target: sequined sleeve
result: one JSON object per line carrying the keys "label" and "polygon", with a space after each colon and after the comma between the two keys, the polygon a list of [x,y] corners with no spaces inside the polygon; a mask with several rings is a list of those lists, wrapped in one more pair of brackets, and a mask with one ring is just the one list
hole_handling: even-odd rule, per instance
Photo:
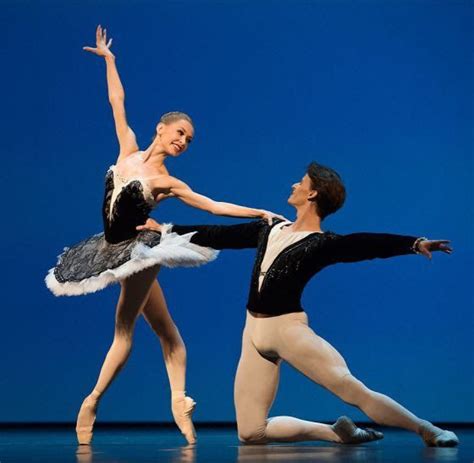
{"label": "sequined sleeve", "polygon": [[417,237],[400,235],[379,233],[355,233],[353,234],[343,235],[329,234],[328,238],[318,253],[318,259],[323,266],[338,263],[347,263],[373,259],[378,258],[387,258],[415,253],[412,248]]}
{"label": "sequined sleeve", "polygon": [[211,247],[215,249],[232,249],[257,248],[260,232],[268,225],[264,220],[247,223],[226,226],[220,225],[173,225],[172,231],[181,235],[186,233],[197,232],[192,238],[190,242],[203,246]]}

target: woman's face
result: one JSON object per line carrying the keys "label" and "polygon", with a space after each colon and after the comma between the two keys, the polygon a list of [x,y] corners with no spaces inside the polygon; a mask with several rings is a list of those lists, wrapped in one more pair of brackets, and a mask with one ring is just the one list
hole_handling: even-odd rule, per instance
{"label": "woman's face", "polygon": [[194,130],[192,124],[183,119],[168,124],[160,123],[157,128],[161,143],[166,153],[172,156],[178,156],[186,150],[191,142],[194,134]]}

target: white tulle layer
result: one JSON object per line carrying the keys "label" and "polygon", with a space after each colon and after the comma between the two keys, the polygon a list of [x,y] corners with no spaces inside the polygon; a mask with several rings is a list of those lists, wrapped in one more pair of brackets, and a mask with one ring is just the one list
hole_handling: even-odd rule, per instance
{"label": "white tulle layer", "polygon": [[131,275],[153,266],[160,265],[167,267],[195,267],[209,262],[215,259],[219,252],[211,248],[204,247],[191,243],[190,240],[194,233],[180,235],[169,231],[172,225],[167,224],[162,227],[162,236],[159,245],[153,247],[149,247],[139,242],[132,251],[130,260],[118,267],[107,270],[98,275],[90,277],[80,281],[59,282],[54,275],[54,268],[50,269],[45,279],[47,287],[57,296],[71,296],[92,293],[103,289],[109,285],[125,279]]}

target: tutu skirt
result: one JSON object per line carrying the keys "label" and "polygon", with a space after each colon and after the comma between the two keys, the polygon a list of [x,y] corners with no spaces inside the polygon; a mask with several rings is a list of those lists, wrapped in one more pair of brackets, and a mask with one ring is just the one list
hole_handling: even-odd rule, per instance
{"label": "tutu skirt", "polygon": [[191,243],[191,238],[194,233],[179,235],[169,231],[170,225],[162,227],[162,233],[147,230],[139,232],[137,236],[131,239],[112,244],[106,241],[103,232],[86,239],[71,247],[65,248],[63,253],[59,255],[57,265],[49,271],[45,279],[47,287],[57,296],[64,295],[80,295],[98,291],[113,283],[118,282],[137,272],[156,265],[161,265],[167,267],[194,267],[210,262],[217,257],[218,251]]}

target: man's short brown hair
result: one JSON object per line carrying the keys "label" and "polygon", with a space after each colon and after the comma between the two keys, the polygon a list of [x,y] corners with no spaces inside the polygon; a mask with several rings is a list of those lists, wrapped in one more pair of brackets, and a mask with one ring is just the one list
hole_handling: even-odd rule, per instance
{"label": "man's short brown hair", "polygon": [[341,178],[337,172],[330,168],[317,163],[318,162],[312,162],[307,169],[307,174],[311,180],[312,188],[318,192],[315,200],[317,212],[321,219],[325,219],[324,218],[340,209],[344,203],[346,196],[345,188]]}

